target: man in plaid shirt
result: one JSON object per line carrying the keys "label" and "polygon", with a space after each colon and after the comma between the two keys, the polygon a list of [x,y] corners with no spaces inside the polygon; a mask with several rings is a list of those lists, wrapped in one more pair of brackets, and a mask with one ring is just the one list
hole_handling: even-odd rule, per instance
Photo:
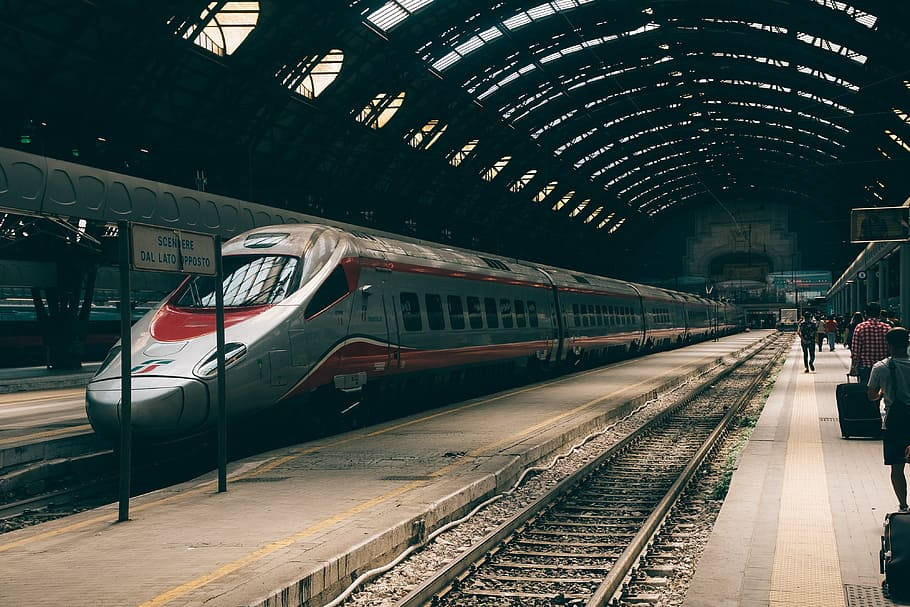
{"label": "man in plaid shirt", "polygon": [[851,346],[851,353],[852,363],[851,374],[857,375],[861,384],[868,384],[872,366],[877,362],[889,357],[890,351],[886,338],[887,332],[891,329],[890,325],[881,321],[879,317],[881,308],[877,302],[869,302],[866,307],[866,316],[867,320],[859,324],[854,331]]}

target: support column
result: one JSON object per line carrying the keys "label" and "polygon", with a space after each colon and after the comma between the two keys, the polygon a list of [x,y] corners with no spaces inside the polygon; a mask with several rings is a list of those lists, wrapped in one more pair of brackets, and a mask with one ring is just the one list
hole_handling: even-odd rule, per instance
{"label": "support column", "polygon": [[888,273],[888,263],[887,259],[882,259],[878,264],[878,301],[883,307],[887,305],[887,301],[889,296],[888,289],[889,278]]}
{"label": "support column", "polygon": [[866,270],[865,288],[865,297],[864,301],[867,302],[876,301],[878,291],[873,274],[873,270],[870,268]]}
{"label": "support column", "polygon": [[854,311],[862,311],[863,307],[861,299],[861,281],[857,278],[852,286],[853,292],[853,305]]}
{"label": "support column", "polygon": [[904,243],[900,245],[900,317],[902,326],[907,326],[908,321],[910,321],[910,243]]}

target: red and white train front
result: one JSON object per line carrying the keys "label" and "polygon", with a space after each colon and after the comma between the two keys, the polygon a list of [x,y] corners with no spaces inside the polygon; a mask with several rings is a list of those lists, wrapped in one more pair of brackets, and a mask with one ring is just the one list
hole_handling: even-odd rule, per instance
{"label": "red and white train front", "polygon": [[[292,231],[264,230],[244,234],[224,244],[223,253],[228,407],[233,415],[273,404],[287,389],[286,381],[275,381],[287,372],[288,333],[298,310],[314,290],[306,285],[321,283],[326,269],[334,267],[340,254],[336,232],[323,226],[296,226]],[[133,326],[130,346],[132,365],[132,426],[137,435],[153,438],[190,434],[213,424],[217,408],[215,336],[215,281],[214,277],[188,277],[158,308],[151,311]],[[99,434],[113,436],[120,431],[120,344],[116,344],[86,389],[86,410],[91,424]]]}

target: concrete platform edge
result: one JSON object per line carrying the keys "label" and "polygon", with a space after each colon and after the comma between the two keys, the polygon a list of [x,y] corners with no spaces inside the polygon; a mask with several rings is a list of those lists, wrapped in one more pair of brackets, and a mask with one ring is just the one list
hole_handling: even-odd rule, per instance
{"label": "concrete platform edge", "polygon": [[444,524],[461,517],[477,504],[510,487],[526,467],[539,463],[557,451],[622,416],[661,393],[666,392],[724,362],[739,356],[763,342],[756,342],[731,354],[713,359],[684,375],[673,378],[646,393],[626,401],[621,405],[563,431],[552,439],[535,448],[517,455],[506,465],[471,484],[454,491],[446,497],[431,504],[421,513],[367,539],[316,568],[295,577],[261,598],[248,604],[252,607],[286,607],[290,605],[316,606],[325,604],[343,591],[356,577],[369,570],[387,563],[414,542],[413,525],[423,519],[428,533]]}

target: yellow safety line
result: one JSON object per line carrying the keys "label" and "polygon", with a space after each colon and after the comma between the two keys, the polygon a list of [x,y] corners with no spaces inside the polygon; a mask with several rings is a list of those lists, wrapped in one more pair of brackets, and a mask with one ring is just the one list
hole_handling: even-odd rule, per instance
{"label": "yellow safety line", "polygon": [[43,439],[57,437],[63,435],[89,433],[92,429],[88,423],[83,425],[73,426],[24,435],[16,436],[4,439],[0,439],[0,446],[26,442],[30,442],[36,439]]}
{"label": "yellow safety line", "polygon": [[76,389],[62,389],[56,390],[57,393],[51,394],[47,394],[48,391],[42,391],[43,396],[34,396],[26,398],[17,397],[26,394],[31,392],[16,392],[0,395],[0,404],[19,404],[39,402],[47,400],[54,400],[62,397],[71,396],[77,396],[85,393],[85,387]]}
{"label": "yellow safety line", "polygon": [[[142,603],[139,607],[158,607],[222,577],[254,561],[264,557],[303,539],[315,531],[324,528],[323,523],[341,521],[365,509],[359,506],[334,516],[297,533],[275,541],[237,560],[227,564],[209,573],[181,585]],[[652,377],[611,392],[511,435],[497,442],[474,451],[468,454],[474,456],[493,451],[503,445],[535,432],[569,416],[600,403],[616,395],[651,381]],[[410,489],[426,484],[426,480],[412,483],[389,493],[375,497],[365,503],[376,505],[401,494]],[[466,460],[458,464],[451,464],[441,468],[428,475],[435,478],[442,475],[459,465],[465,465],[471,460]],[[665,375],[691,365],[687,363],[669,370]],[[403,492],[404,487],[410,487]]]}
{"label": "yellow safety line", "polygon": [[[769,599],[771,607],[845,607],[843,586],[827,486],[825,464],[821,440],[815,382],[813,376],[798,374],[797,389],[792,408],[779,513],[777,537],[773,564]],[[796,364],[792,367],[795,374],[800,366]]]}

